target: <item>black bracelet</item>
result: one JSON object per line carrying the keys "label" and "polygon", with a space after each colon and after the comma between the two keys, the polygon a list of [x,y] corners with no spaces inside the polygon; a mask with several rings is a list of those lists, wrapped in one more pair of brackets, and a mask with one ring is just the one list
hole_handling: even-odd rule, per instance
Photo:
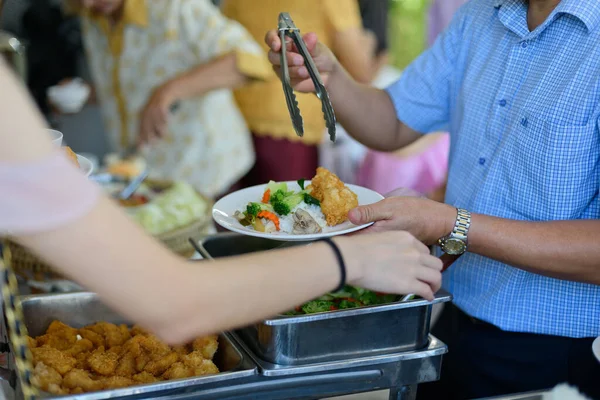
{"label": "black bracelet", "polygon": [[319,241],[327,243],[331,247],[335,254],[337,259],[340,270],[341,276],[339,286],[332,292],[334,293],[342,290],[346,285],[346,275],[347,275],[345,263],[343,257],[339,248],[334,241],[329,238],[319,239]]}

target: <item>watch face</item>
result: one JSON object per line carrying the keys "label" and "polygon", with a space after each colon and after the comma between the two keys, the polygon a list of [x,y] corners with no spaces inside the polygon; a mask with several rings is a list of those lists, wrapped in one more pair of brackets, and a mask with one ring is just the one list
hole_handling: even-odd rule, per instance
{"label": "watch face", "polygon": [[462,240],[449,238],[445,241],[444,248],[443,250],[447,253],[451,255],[459,255],[464,253],[466,249],[466,245]]}

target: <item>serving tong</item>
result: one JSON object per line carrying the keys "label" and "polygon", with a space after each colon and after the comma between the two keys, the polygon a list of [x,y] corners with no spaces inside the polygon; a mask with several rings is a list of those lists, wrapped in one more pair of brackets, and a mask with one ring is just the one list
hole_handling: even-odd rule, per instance
{"label": "serving tong", "polygon": [[294,128],[298,136],[302,137],[304,133],[303,121],[295,94],[291,84],[287,59],[286,36],[290,37],[298,50],[299,54],[303,57],[305,65],[314,85],[317,97],[321,100],[324,117],[329,135],[332,142],[336,141],[336,118],[330,100],[329,96],[315,64],[298,29],[287,12],[279,13],[278,29],[282,45],[280,54],[282,75],[281,79],[288,107]]}

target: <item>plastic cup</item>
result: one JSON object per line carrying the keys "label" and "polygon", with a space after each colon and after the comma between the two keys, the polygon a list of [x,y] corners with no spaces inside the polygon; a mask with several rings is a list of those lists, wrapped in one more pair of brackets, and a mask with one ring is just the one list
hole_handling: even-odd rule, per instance
{"label": "plastic cup", "polygon": [[57,147],[61,147],[63,139],[63,134],[59,131],[51,129],[47,129],[47,130],[50,135],[53,144]]}

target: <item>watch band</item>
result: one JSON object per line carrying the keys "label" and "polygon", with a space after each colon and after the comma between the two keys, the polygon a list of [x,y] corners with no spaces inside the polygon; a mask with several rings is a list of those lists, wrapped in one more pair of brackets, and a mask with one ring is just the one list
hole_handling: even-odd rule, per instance
{"label": "watch band", "polygon": [[457,217],[454,228],[450,236],[451,238],[455,238],[463,241],[467,243],[468,236],[468,232],[471,224],[471,216],[470,212],[464,209],[458,208],[457,211]]}

